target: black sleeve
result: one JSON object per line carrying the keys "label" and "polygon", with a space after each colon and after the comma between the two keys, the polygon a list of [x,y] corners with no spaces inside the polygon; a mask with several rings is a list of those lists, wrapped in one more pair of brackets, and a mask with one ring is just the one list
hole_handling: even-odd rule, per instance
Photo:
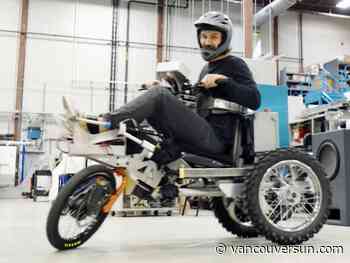
{"label": "black sleeve", "polygon": [[250,71],[246,64],[243,60],[239,60],[235,62],[232,68],[233,73],[229,75],[233,76],[220,81],[218,86],[217,91],[220,95],[220,97],[224,97],[229,100],[236,103],[254,110],[259,109],[261,101],[261,97],[260,93],[257,88],[256,84]]}

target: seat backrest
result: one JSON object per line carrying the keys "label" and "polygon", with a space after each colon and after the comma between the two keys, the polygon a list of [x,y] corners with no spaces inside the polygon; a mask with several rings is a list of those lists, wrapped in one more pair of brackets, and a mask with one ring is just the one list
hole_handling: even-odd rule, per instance
{"label": "seat backrest", "polygon": [[[248,109],[236,103],[227,100],[211,97],[209,97],[202,106],[208,109],[211,114],[231,114],[237,117],[235,119],[236,122],[234,126],[234,136],[232,146],[230,153],[232,160],[233,166],[238,167],[242,165],[241,158],[242,154],[245,151],[242,140],[242,131],[246,129],[245,125],[241,124],[246,120],[246,116],[248,111]],[[244,140],[247,137],[244,135]]]}
{"label": "seat backrest", "polygon": [[232,160],[234,166],[236,167],[240,166],[239,160],[241,156],[242,151],[242,126],[243,128],[242,122],[247,112],[247,108],[244,107],[236,103],[222,99],[215,98],[211,97],[207,102],[207,108],[210,110],[211,114],[225,114],[230,113],[236,116],[235,120],[236,122],[234,126],[234,133],[233,144],[231,152]]}
{"label": "seat backrest", "polygon": [[246,115],[241,115],[234,121],[236,121],[234,129],[235,129],[234,134],[234,138],[232,150],[232,162],[235,167],[240,167],[244,164],[250,164],[254,162],[255,156],[255,149],[254,126],[254,114],[244,114]]}

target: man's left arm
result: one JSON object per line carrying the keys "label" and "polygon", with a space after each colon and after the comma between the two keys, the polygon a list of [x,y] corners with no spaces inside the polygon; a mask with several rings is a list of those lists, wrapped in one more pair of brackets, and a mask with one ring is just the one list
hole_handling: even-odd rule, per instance
{"label": "man's left arm", "polygon": [[255,110],[260,107],[261,99],[260,93],[257,88],[256,84],[250,71],[246,63],[242,60],[235,64],[233,68],[234,72],[234,77],[227,77],[218,81],[218,86],[216,92],[219,96],[231,101],[235,102],[245,107]]}

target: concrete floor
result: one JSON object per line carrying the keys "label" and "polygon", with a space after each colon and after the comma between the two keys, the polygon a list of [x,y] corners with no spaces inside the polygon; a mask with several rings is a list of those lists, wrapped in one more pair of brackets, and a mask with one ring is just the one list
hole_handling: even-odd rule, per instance
{"label": "concrete floor", "polygon": [[312,254],[308,255],[294,254],[289,255],[277,254],[256,255],[252,254],[244,255],[234,255],[230,250],[224,255],[217,255],[215,251],[216,244],[223,243],[234,246],[241,245],[272,245],[263,238],[243,239],[238,239],[227,232],[219,225],[214,217],[206,212],[201,212],[199,218],[192,215],[183,217],[179,216],[167,217],[131,217],[127,218],[109,217],[99,231],[84,245],[74,250],[59,252],[52,248],[46,239],[45,228],[46,218],[50,203],[44,202],[35,203],[30,200],[12,199],[0,199],[1,218],[0,223],[0,263],[29,262],[38,263],[43,262],[54,263],[58,262],[71,263],[82,262],[86,263],[93,262],[113,263],[120,262],[177,262],[235,262],[271,262],[314,262],[350,262],[350,228],[326,225],[316,237],[304,244],[317,247],[324,245],[342,245],[345,253],[341,255],[318,255]]}

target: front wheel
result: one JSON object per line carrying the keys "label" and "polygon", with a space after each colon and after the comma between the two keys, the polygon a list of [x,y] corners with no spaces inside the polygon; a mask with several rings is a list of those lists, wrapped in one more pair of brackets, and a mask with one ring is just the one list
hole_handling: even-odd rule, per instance
{"label": "front wheel", "polygon": [[299,244],[307,240],[319,231],[328,218],[331,196],[329,184],[326,174],[319,162],[307,154],[294,150],[291,149],[287,150],[279,150],[269,153],[260,160],[252,173],[247,180],[245,194],[247,197],[246,207],[253,223],[258,229],[260,233],[270,240],[279,244],[288,245],[292,245]]}
{"label": "front wheel", "polygon": [[113,171],[101,165],[95,165],[84,169],[73,176],[69,181],[61,190],[53,203],[48,216],[46,229],[47,233],[47,237],[52,246],[59,250],[63,250],[75,248],[86,242],[98,229],[104,221],[108,214],[102,211],[103,206],[106,204],[115,190],[115,180],[113,175]]}

